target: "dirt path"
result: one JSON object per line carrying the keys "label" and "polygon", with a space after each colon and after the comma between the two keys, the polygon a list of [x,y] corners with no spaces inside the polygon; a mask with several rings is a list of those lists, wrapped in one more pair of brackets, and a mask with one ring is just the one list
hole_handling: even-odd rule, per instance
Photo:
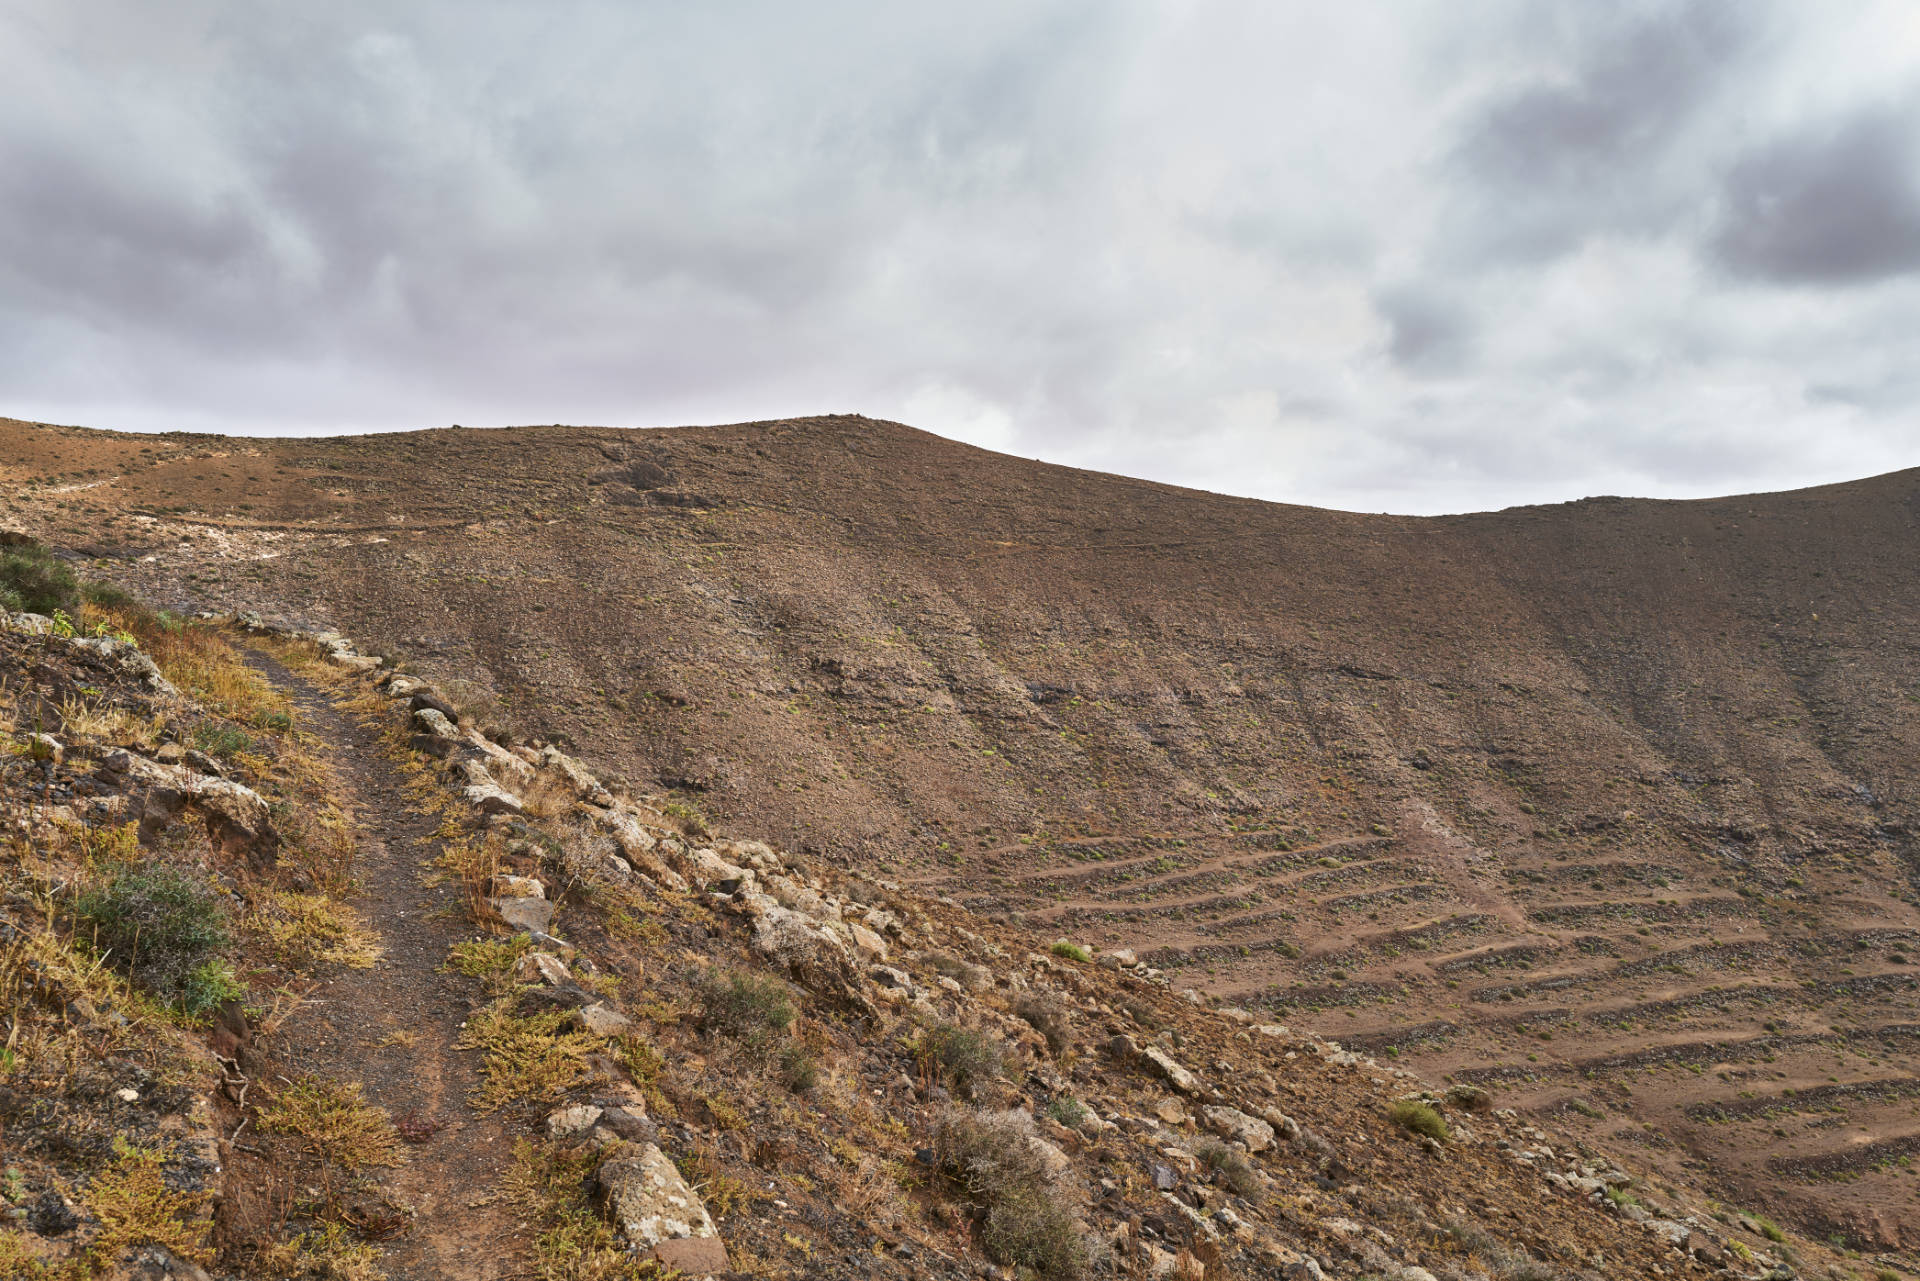
{"label": "dirt path", "polygon": [[413,1209],[413,1221],[388,1243],[384,1262],[391,1281],[486,1281],[519,1273],[506,1243],[514,1225],[490,1199],[511,1151],[513,1137],[497,1119],[479,1116],[466,1103],[476,1078],[471,1056],[453,1045],[470,1007],[455,978],[439,971],[452,943],[472,936],[458,888],[424,886],[422,873],[438,851],[434,820],[409,808],[401,779],[379,750],[378,735],[335,707],[323,690],[259,651],[248,651],[247,661],[293,698],[303,726],[323,741],[359,838],[356,870],[365,891],[353,904],[384,940],[385,956],[372,969],[344,971],[312,992],[312,1005],[293,1018],[269,1048],[275,1059],[318,1075],[362,1082],[368,1099],[398,1117],[410,1116],[441,1128],[423,1143],[407,1146],[408,1162],[382,1174],[380,1182],[390,1202]]}

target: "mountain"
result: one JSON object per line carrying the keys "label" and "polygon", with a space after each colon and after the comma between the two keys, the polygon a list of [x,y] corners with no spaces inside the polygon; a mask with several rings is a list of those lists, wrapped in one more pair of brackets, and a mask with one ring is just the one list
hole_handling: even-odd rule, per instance
{"label": "mountain", "polygon": [[1783,494],[1679,503],[1613,498],[1444,519],[1367,516],[1236,499],[999,456],[889,423],[834,417],[657,432],[544,426],[312,440],[142,436],[0,422],[0,471],[16,522],[152,602],[334,629],[430,680],[496,738],[551,742],[715,825],[765,836],[807,858],[952,896],[986,918],[1140,956],[1178,984],[1434,1077],[1478,1084],[1582,1141],[1633,1152],[1658,1177],[1868,1248],[1919,1246],[1916,974],[1920,974],[1920,471]]}

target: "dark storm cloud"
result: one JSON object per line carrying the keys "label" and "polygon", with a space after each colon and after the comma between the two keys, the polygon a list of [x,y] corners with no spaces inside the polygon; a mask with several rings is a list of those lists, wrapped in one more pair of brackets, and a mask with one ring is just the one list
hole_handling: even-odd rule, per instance
{"label": "dark storm cloud", "polygon": [[1845,284],[1870,281],[1920,270],[1920,153],[1915,144],[1916,111],[1872,112],[1834,126],[1775,141],[1739,159],[1724,185],[1725,212],[1713,245],[1721,261],[1737,274],[1786,283]]}
{"label": "dark storm cloud", "polygon": [[1905,6],[1662,3],[1599,5],[1165,6],[1127,0],[985,0],[967,7],[420,0],[412,5],[0,0],[0,378],[1,412],[110,426],[280,432],[552,420],[648,425],[860,410],[1019,453],[1219,488],[1338,505],[1432,511],[1606,491],[1680,493],[1812,482],[1912,463],[1920,338],[1914,179],[1900,111],[1920,86],[1920,31]]}

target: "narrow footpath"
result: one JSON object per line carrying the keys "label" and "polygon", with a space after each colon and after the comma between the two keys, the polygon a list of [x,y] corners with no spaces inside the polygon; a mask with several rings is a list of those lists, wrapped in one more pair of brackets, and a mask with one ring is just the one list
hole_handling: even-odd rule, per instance
{"label": "narrow footpath", "polygon": [[[301,727],[318,738],[341,787],[337,803],[351,816],[357,847],[355,872],[364,889],[352,904],[381,938],[385,955],[370,969],[344,969],[312,991],[309,1001],[264,1048],[273,1059],[319,1075],[363,1083],[368,1101],[389,1111],[409,1137],[404,1164],[377,1173],[382,1193],[365,1213],[393,1221],[383,1263],[392,1281],[488,1281],[521,1273],[507,1244],[515,1225],[494,1199],[514,1138],[497,1119],[476,1114],[467,1102],[477,1081],[472,1057],[454,1046],[470,1007],[456,976],[441,972],[451,944],[473,936],[459,887],[424,883],[440,848],[435,819],[411,806],[400,775],[382,752],[378,733],[337,708],[325,690],[258,650],[248,650],[247,662],[293,699]],[[411,1211],[407,1218],[392,1215],[392,1206]]]}

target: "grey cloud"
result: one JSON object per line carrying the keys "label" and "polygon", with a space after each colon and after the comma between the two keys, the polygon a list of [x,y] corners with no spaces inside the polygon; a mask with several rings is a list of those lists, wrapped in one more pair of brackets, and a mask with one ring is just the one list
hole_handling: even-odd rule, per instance
{"label": "grey cloud", "polygon": [[[1883,165],[1889,139],[1817,134],[1782,106],[1810,79],[1832,87],[1823,112],[1852,121],[1920,74],[1872,14],[1677,2],[1555,8],[1508,0],[1468,8],[1422,0],[1351,12],[1241,0],[1173,7],[1136,0],[982,0],[965,8],[746,0],[697,7],[640,0],[428,0],[262,8],[237,0],[47,6],[0,0],[0,173],[0,413],[110,426],[288,432],[524,421],[653,425],[859,410],[1032,455],[1275,498],[1415,512],[1619,491],[1702,492],[1756,467],[1785,484],[1912,463],[1916,384],[1888,373],[1920,365],[1920,280],[1899,273],[1909,194]],[[1868,212],[1836,224],[1812,192],[1862,195]]]}
{"label": "grey cloud", "polygon": [[1741,276],[1793,284],[1856,284],[1920,270],[1920,153],[1916,153],[1912,110],[1865,113],[1839,126],[1777,140],[1741,158],[1728,173],[1723,189],[1724,211],[1712,245],[1720,263]]}
{"label": "grey cloud", "polygon": [[1441,373],[1459,369],[1470,354],[1472,341],[1472,322],[1462,309],[1435,290],[1414,286],[1400,286],[1380,291],[1373,303],[1390,327],[1389,352],[1395,363],[1410,370],[1428,373]]}
{"label": "grey cloud", "polygon": [[1449,160],[1464,185],[1464,206],[1454,232],[1464,246],[1489,257],[1533,261],[1566,253],[1595,231],[1647,229],[1675,217],[1686,204],[1661,171],[1669,156],[1685,141],[1692,116],[1739,72],[1741,55],[1755,47],[1766,8],[1688,0],[1670,5],[1556,9],[1567,23],[1551,40],[1552,62],[1484,101],[1468,120]]}

